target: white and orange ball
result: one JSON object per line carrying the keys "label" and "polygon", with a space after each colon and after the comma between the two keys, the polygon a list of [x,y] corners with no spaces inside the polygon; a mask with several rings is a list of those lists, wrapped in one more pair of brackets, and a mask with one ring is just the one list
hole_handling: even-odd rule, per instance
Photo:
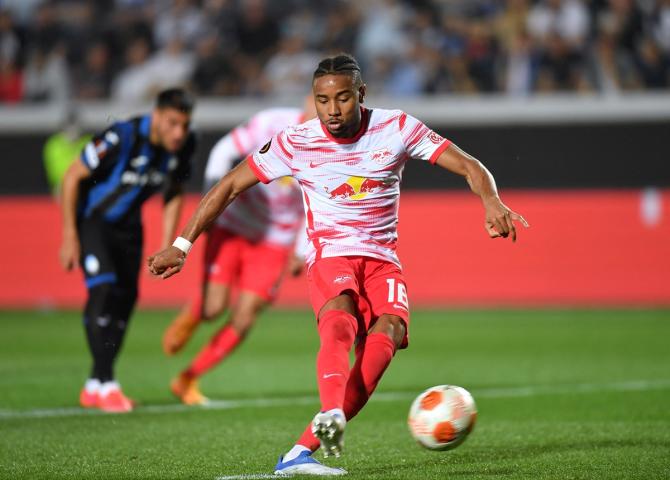
{"label": "white and orange ball", "polygon": [[447,385],[441,385],[429,388],[419,395],[414,401],[410,409],[408,420],[408,424],[412,435],[419,444],[430,450],[447,450],[455,448],[462,443],[473,429],[476,421],[477,412],[475,403],[471,394],[462,387]]}

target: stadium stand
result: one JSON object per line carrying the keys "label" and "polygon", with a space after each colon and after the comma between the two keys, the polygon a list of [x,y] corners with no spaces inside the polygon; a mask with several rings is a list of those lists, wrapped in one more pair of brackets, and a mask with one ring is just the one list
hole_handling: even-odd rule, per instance
{"label": "stadium stand", "polygon": [[231,96],[259,98],[285,93],[287,83],[308,83],[309,72],[295,66],[335,51],[351,51],[361,60],[372,95],[411,96],[446,93],[471,94],[494,92],[523,96],[540,92],[612,92],[667,89],[670,81],[670,0],[366,0],[354,2],[342,0],[289,0],[275,3],[267,0],[65,0],[31,1],[7,0],[0,2],[0,103],[54,102],[69,99],[110,99],[130,103],[148,99],[167,82],[191,87],[200,96]]}

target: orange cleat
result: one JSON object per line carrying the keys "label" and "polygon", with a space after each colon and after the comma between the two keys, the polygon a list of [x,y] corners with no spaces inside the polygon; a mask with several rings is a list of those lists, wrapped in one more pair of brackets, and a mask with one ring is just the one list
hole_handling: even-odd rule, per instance
{"label": "orange cleat", "polygon": [[173,355],[180,351],[192,336],[199,323],[199,319],[195,318],[192,314],[189,306],[185,306],[166,330],[164,334],[162,342],[164,353],[169,356]]}
{"label": "orange cleat", "polygon": [[182,373],[172,381],[170,386],[172,393],[180,399],[182,403],[192,406],[201,406],[209,404],[209,399],[200,392],[197,379],[185,373]]}
{"label": "orange cleat", "polygon": [[98,403],[97,405],[100,410],[111,413],[125,413],[133,411],[133,402],[123,394],[120,388],[110,388],[109,391],[100,393]]}
{"label": "orange cleat", "polygon": [[97,391],[91,392],[87,391],[86,388],[83,388],[80,393],[79,400],[80,405],[84,408],[94,408],[98,406],[99,398],[99,394]]}

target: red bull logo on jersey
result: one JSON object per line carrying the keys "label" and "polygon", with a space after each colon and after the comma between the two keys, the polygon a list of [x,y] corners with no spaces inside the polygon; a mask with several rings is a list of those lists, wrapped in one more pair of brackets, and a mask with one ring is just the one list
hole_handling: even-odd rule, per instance
{"label": "red bull logo on jersey", "polygon": [[376,163],[380,165],[385,165],[389,163],[394,157],[393,151],[387,147],[385,148],[379,149],[371,152],[370,155],[371,159]]}
{"label": "red bull logo on jersey", "polygon": [[365,198],[368,194],[383,190],[395,183],[395,178],[381,179],[375,179],[353,176],[348,178],[346,182],[335,188],[328,191],[330,198],[346,198],[354,200],[359,200]]}

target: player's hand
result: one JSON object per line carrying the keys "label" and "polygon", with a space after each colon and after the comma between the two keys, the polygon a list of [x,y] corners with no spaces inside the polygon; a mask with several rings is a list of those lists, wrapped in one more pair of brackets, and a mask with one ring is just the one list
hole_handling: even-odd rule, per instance
{"label": "player's hand", "polygon": [[148,258],[148,264],[149,270],[153,275],[160,276],[164,279],[166,279],[181,271],[185,261],[186,254],[181,250],[173,246],[171,246],[163,250]]}
{"label": "player's hand", "polygon": [[510,235],[514,243],[516,240],[517,234],[514,222],[520,222],[524,227],[528,228],[529,224],[521,215],[514,212],[502,203],[498,197],[494,197],[484,202],[486,214],[485,228],[491,238],[497,238],[499,237],[506,238]]}
{"label": "player's hand", "polygon": [[292,277],[297,277],[301,274],[304,269],[305,264],[305,260],[303,257],[296,255],[292,255],[289,261],[288,269]]}
{"label": "player's hand", "polygon": [[59,259],[62,266],[66,271],[70,271],[74,268],[78,266],[80,257],[80,244],[75,232],[72,234],[65,234],[63,240],[59,253]]}

